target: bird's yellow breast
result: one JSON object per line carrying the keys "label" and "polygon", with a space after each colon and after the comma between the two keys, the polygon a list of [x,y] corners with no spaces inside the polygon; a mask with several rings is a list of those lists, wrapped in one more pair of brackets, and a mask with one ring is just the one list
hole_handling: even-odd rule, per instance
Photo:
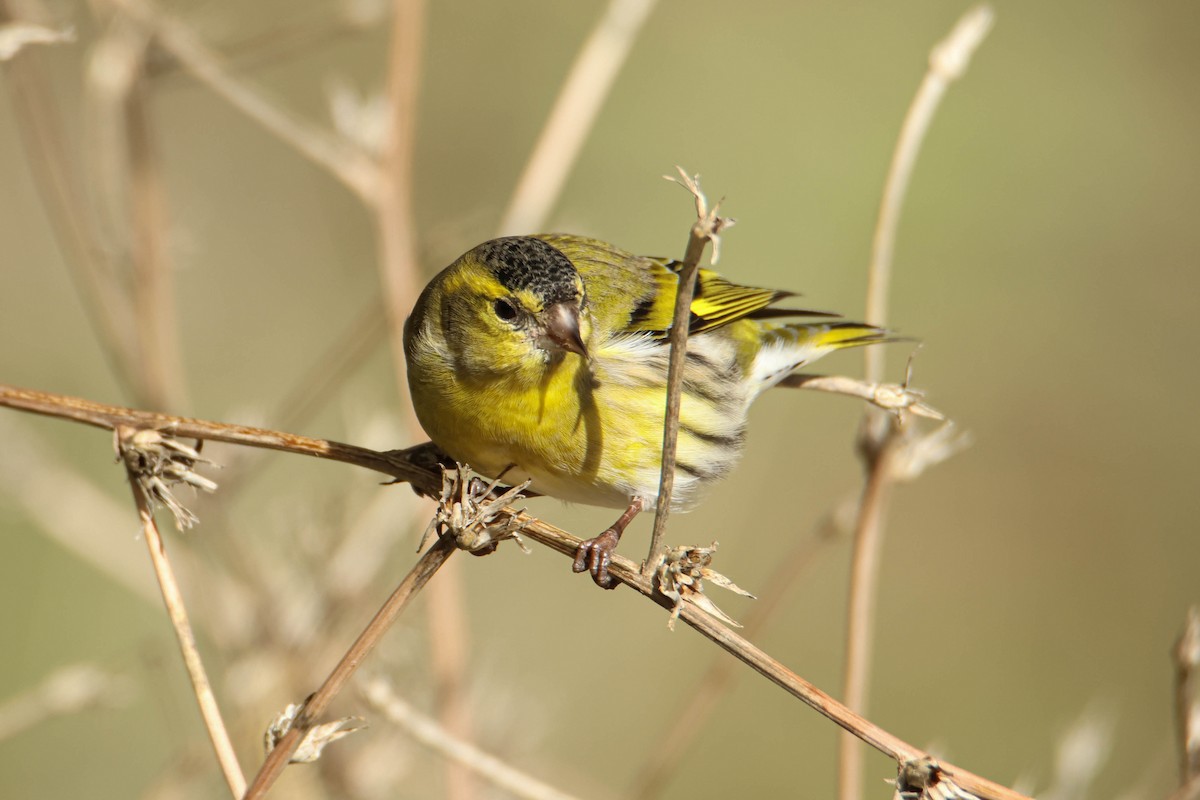
{"label": "bird's yellow breast", "polygon": [[[567,352],[534,373],[521,369],[470,385],[440,357],[417,361],[410,377],[416,413],[427,432],[449,455],[492,477],[504,471],[506,483],[532,478],[535,490],[573,502],[624,508],[633,496],[643,497],[651,508],[657,494],[662,443],[665,389],[661,365],[647,363],[625,343],[598,343],[589,360]],[[690,487],[725,473],[740,453],[745,402],[738,399],[735,409],[715,398],[693,392],[683,395],[678,451],[677,499],[686,506]]]}

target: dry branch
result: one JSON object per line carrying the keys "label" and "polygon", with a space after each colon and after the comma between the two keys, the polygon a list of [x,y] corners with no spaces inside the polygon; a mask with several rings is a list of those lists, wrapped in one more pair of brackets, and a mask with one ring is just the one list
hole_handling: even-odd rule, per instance
{"label": "dry branch", "polygon": [[[440,492],[441,472],[430,465],[412,462],[406,455],[421,450],[383,452],[283,433],[200,420],[179,418],[94,403],[84,400],[0,385],[0,405],[110,429],[123,425],[168,430],[180,436],[202,438],[285,451],[356,464],[412,483],[417,490],[430,495]],[[695,606],[684,604],[680,617],[684,622],[782,689],[902,765],[930,756],[893,735],[843,705]],[[401,607],[453,551],[453,544],[444,537],[429,549],[320,690],[309,700],[298,720],[302,728],[310,727],[374,642]],[[510,508],[500,513],[519,519],[522,535],[572,559],[582,539]],[[938,766],[940,775],[985,800],[1028,800],[1023,795],[944,762]],[[670,612],[674,603],[657,591],[632,561],[614,554],[611,570],[614,577]],[[289,749],[297,745],[302,731],[289,732],[259,773],[265,785],[286,765]],[[261,791],[247,797],[262,797]]]}

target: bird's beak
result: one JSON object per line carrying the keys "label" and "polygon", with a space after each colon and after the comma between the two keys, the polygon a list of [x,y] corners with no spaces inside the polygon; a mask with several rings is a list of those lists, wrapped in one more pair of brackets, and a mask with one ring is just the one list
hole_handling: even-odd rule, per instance
{"label": "bird's beak", "polygon": [[578,354],[586,359],[588,355],[580,330],[580,311],[575,303],[559,302],[545,308],[542,315],[543,327],[546,336],[555,347]]}

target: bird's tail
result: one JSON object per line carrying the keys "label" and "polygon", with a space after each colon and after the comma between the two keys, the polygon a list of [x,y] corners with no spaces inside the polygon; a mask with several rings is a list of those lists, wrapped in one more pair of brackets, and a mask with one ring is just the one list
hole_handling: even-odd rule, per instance
{"label": "bird's tail", "polygon": [[827,323],[796,323],[771,327],[763,332],[761,346],[753,366],[752,380],[759,383],[761,391],[774,385],[790,372],[836,350],[901,340],[885,329],[858,322],[831,322]]}

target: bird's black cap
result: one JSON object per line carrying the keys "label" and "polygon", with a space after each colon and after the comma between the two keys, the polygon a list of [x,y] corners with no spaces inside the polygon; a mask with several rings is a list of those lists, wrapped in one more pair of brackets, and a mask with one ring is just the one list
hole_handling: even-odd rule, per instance
{"label": "bird's black cap", "polygon": [[527,290],[540,297],[547,306],[557,303],[580,300],[580,279],[577,271],[571,262],[561,251],[542,240],[530,237],[504,237],[485,242],[477,248],[478,255],[484,264],[491,269],[501,284],[512,291]]}

